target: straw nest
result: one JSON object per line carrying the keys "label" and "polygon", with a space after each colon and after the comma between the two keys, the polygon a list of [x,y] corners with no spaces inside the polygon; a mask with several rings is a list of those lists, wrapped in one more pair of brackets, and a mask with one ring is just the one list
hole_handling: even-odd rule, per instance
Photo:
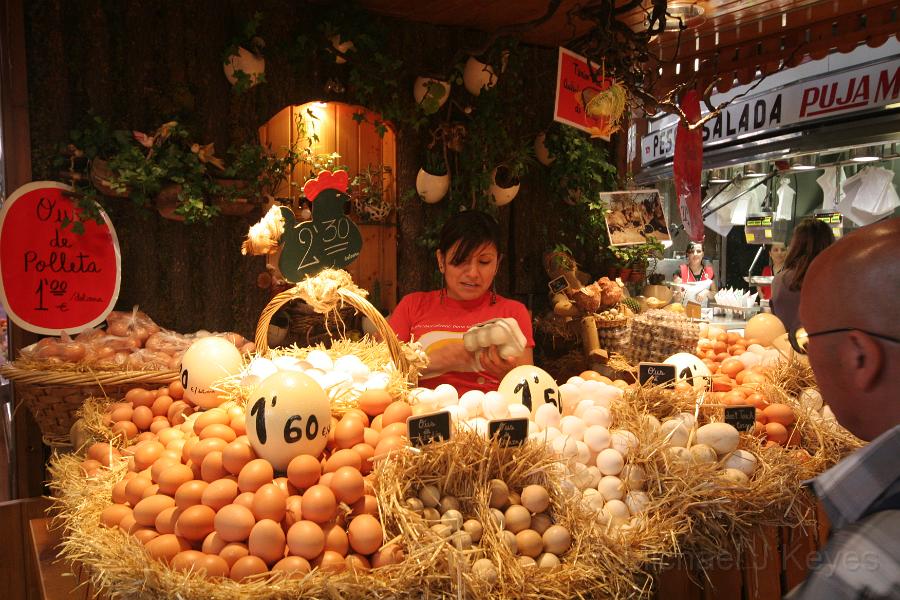
{"label": "straw nest", "polygon": [[[407,449],[382,465],[379,474],[378,497],[386,530],[403,536],[406,547],[413,548],[419,543],[433,549],[435,540],[440,543],[434,559],[436,565],[427,576],[427,588],[439,596],[481,598],[625,598],[646,594],[647,586],[641,572],[640,557],[618,538],[607,535],[592,513],[582,505],[580,494],[566,493],[562,487],[563,468],[547,446],[530,441],[518,448],[504,448],[473,433],[461,430],[452,440],[420,449]],[[506,482],[511,491],[520,491],[525,485],[540,484],[547,489],[551,498],[550,513],[555,523],[565,526],[572,533],[572,546],[560,558],[562,564],[552,570],[521,566],[500,538],[500,532],[492,520],[488,504],[490,480],[496,478]],[[440,538],[428,522],[406,505],[405,500],[416,495],[423,485],[436,485],[442,494],[458,497],[465,518],[475,518],[483,524],[484,533],[480,543],[461,551]],[[492,585],[469,571],[470,565],[479,558],[487,558],[493,562],[498,575],[496,583]]]}
{"label": "straw nest", "polygon": [[[102,509],[111,504],[111,488],[126,472],[125,460],[93,477],[85,477],[78,456],[56,455],[50,465],[54,498],[52,526],[62,529],[61,559],[79,562],[84,566],[94,588],[116,599],[139,599],[161,597],[204,600],[262,600],[305,597],[326,598],[392,598],[423,597],[422,581],[433,576],[432,570],[437,544],[418,543],[406,549],[406,561],[369,571],[346,571],[342,573],[327,573],[317,569],[299,579],[288,579],[283,574],[273,573],[242,583],[226,579],[209,580],[198,573],[174,571],[161,562],[151,559],[137,540],[118,529],[109,529],[99,524]],[[395,541],[386,537],[387,544]]]}

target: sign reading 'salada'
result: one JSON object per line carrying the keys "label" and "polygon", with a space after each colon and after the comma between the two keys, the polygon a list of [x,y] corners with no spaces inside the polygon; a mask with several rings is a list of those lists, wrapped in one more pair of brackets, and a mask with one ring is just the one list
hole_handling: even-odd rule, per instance
{"label": "sign reading 'salada'", "polygon": [[[900,57],[890,60],[849,70],[838,74],[795,83],[774,91],[743,99],[728,106],[702,127],[704,148],[723,142],[790,125],[805,123],[876,108],[897,102],[900,98]],[[642,138],[642,165],[673,156],[677,123],[653,132]]]}
{"label": "sign reading 'salada'", "polygon": [[[40,181],[23,185],[7,198],[0,209],[0,298],[10,318],[21,328],[40,334],[58,335],[62,332],[76,333],[101,323],[112,309],[118,297],[121,280],[121,257],[117,236],[106,214],[101,211],[99,223],[91,219],[79,220],[76,206],[69,196],[72,187],[56,182]],[[83,231],[74,232],[72,221],[78,221],[83,225]]]}

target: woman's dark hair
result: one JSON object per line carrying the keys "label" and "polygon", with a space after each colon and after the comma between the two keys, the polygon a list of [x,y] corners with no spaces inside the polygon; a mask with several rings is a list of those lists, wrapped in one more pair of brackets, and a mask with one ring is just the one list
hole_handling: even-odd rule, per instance
{"label": "woman's dark hair", "polygon": [[795,291],[800,290],[808,268],[814,258],[834,242],[835,238],[830,226],[824,222],[814,218],[806,218],[795,228],[790,244],[783,268],[790,272],[788,284],[788,289]]}
{"label": "woman's dark hair", "polygon": [[[453,265],[458,265],[467,261],[474,250],[487,243],[492,245],[499,251],[499,226],[497,222],[491,215],[475,210],[466,210],[452,216],[444,225],[441,230],[438,248],[446,259]],[[448,254],[450,250],[459,241],[459,245],[452,257]]]}

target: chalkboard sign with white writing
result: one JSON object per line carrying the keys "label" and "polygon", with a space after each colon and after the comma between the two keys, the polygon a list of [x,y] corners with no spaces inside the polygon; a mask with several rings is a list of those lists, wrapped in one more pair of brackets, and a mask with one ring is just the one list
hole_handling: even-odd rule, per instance
{"label": "chalkboard sign with white writing", "polygon": [[755,425],[756,419],[756,408],[753,406],[739,406],[737,407],[726,407],[724,410],[724,418],[725,422],[733,426],[739,431],[747,431],[752,430]]}
{"label": "chalkboard sign with white writing", "polygon": [[529,419],[525,418],[515,418],[513,419],[502,419],[489,421],[488,426],[488,435],[490,439],[497,438],[498,442],[501,446],[520,446],[527,440]]}
{"label": "chalkboard sign with white writing", "polygon": [[295,283],[326,268],[344,268],[359,256],[362,246],[362,238],[359,229],[345,214],[345,208],[350,200],[347,194],[348,176],[346,171],[323,171],[317,178],[309,181],[304,186],[305,197],[312,202],[312,220],[298,223],[292,210],[286,207],[280,208],[285,220],[282,251],[279,261],[279,268],[286,279]]}
{"label": "chalkboard sign with white writing", "polygon": [[100,210],[98,222],[91,218],[82,220],[81,211],[68,195],[72,193],[71,187],[57,182],[41,181],[22,186],[6,199],[0,211],[0,297],[9,316],[20,328],[40,334],[58,335],[62,332],[76,333],[101,323],[112,309],[118,297],[121,279],[121,255],[115,231],[106,214]]}
{"label": "chalkboard sign with white writing", "polygon": [[656,363],[641,362],[638,366],[639,374],[639,383],[643,385],[648,382],[652,385],[662,385],[665,387],[672,387],[675,381],[677,369],[675,365]]}
{"label": "chalkboard sign with white writing", "polygon": [[410,417],[407,420],[408,437],[412,446],[417,447],[425,446],[437,442],[449,440],[451,436],[451,420],[450,413],[446,411],[439,412]]}

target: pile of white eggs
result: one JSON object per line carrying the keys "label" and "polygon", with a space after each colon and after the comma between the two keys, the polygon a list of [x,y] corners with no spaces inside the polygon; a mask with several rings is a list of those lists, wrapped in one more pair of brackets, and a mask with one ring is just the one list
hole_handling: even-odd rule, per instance
{"label": "pile of white eggs", "polygon": [[659,425],[659,432],[663,437],[670,465],[674,463],[686,466],[714,465],[720,472],[725,481],[735,485],[747,485],[757,467],[757,457],[751,452],[738,448],[740,441],[740,432],[730,424],[719,422],[708,423],[698,427],[695,415],[688,413],[682,413],[665,421]]}
{"label": "pile of white eggs", "polygon": [[331,398],[350,392],[361,392],[368,389],[386,389],[389,383],[388,365],[382,370],[371,370],[358,356],[350,354],[333,358],[325,351],[312,349],[303,359],[289,355],[279,356],[271,359],[256,355],[241,374],[241,385],[246,388],[254,388],[271,375],[283,371],[304,373],[316,381]]}

